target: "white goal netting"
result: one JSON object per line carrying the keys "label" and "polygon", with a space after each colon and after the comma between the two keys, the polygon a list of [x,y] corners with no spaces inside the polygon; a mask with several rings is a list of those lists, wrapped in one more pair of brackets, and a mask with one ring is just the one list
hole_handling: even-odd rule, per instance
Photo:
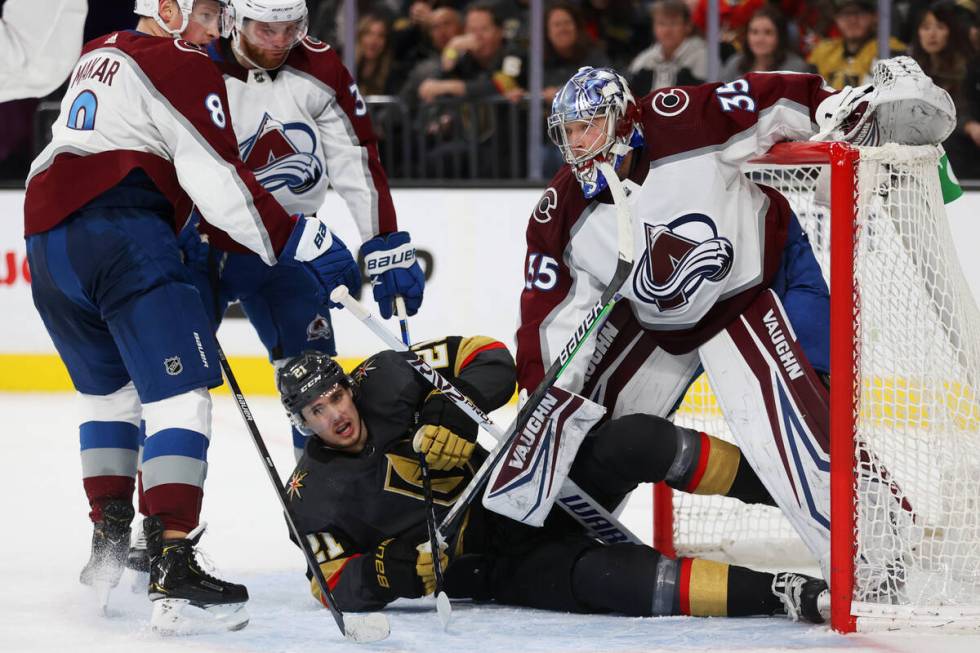
{"label": "white goal netting", "polygon": [[[833,304],[855,319],[853,398],[857,468],[851,476],[856,501],[855,566],[852,614],[882,617],[889,623],[944,623],[956,617],[973,617],[971,627],[980,624],[980,402],[977,395],[980,372],[980,314],[960,269],[947,222],[937,175],[938,152],[935,148],[887,146],[860,150],[854,225],[854,297],[832,297]],[[775,508],[748,506],[732,499],[674,494],[673,542],[679,554],[714,557],[749,565],[798,566],[815,564],[789,524]],[[788,164],[755,166],[748,173],[759,182],[779,189],[791,202],[828,280],[830,255],[829,166]],[[704,376],[690,390],[675,420],[729,440],[730,435]],[[849,382],[846,374],[832,371],[832,383]]]}

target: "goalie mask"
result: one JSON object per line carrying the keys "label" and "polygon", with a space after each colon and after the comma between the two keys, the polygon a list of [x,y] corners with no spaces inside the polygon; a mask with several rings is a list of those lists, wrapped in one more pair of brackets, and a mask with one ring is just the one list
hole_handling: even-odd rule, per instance
{"label": "goalie mask", "polygon": [[227,0],[173,0],[181,16],[181,23],[179,28],[170,28],[159,13],[159,0],[136,0],[134,10],[137,15],[152,18],[162,29],[175,38],[180,38],[192,20],[215,33],[221,32],[226,22],[226,10]]}
{"label": "goalie mask", "polygon": [[296,357],[289,360],[277,370],[276,385],[283,405],[292,424],[303,434],[309,436],[315,434],[306,424],[302,414],[303,408],[338,385],[351,389],[353,385],[351,377],[345,373],[338,363],[322,352],[309,350]]}
{"label": "goalie mask", "polygon": [[256,69],[274,70],[284,63],[291,49],[297,45],[306,37],[308,29],[308,12],[305,0],[231,0],[231,11],[222,35],[230,37],[235,53]]}
{"label": "goalie mask", "polygon": [[559,149],[565,162],[570,165],[587,198],[596,197],[608,184],[596,164],[607,160],[616,170],[631,149],[641,147],[644,143],[637,105],[625,79],[610,68],[582,67],[556,94],[548,120],[548,132],[551,139]]}

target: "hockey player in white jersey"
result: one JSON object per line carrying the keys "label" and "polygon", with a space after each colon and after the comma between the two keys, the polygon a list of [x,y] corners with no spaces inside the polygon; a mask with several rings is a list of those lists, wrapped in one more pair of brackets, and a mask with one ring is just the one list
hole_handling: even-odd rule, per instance
{"label": "hockey player in white jersey", "polygon": [[[361,248],[382,317],[391,317],[393,296],[403,295],[409,315],[415,314],[422,300],[424,281],[408,232],[399,231],[387,179],[378,155],[377,142],[366,106],[350,74],[333,48],[307,35],[308,14],[305,0],[231,0],[230,35],[211,45],[210,52],[224,76],[230,104],[230,119],[238,138],[241,157],[260,181],[288,211],[314,214],[322,207],[328,188],[333,187],[342,197],[355,221],[364,244]],[[207,235],[212,251],[198,245],[188,259],[209,262],[211,271],[197,270],[203,291],[215,283],[214,310],[219,321],[229,303],[239,301],[276,366],[305,350],[315,349],[332,356],[337,354],[327,298],[318,296],[315,285],[299,270],[265,267],[253,253],[224,237],[209,226],[210,216],[205,212],[201,232]],[[292,428],[294,450],[298,461],[308,436]],[[360,278],[351,279],[353,289],[360,287]],[[331,223],[337,216],[319,216]]]}
{"label": "hockey player in white jersey", "polygon": [[560,384],[605,405],[611,418],[633,413],[670,415],[703,365],[740,449],[827,573],[829,562],[829,444],[828,439],[829,293],[806,237],[784,196],[745,177],[739,167],[779,141],[809,139],[820,126],[821,134],[864,144],[905,137],[909,143],[940,142],[955,124],[949,97],[904,60],[890,63],[898,76],[917,79],[905,93],[865,87],[834,93],[814,74],[750,73],[732,82],[662,89],[636,100],[624,79],[611,69],[583,68],[556,94],[548,130],[567,163],[553,178],[529,221],[517,356],[519,387],[532,391],[573,330],[611,281],[617,264],[615,206],[597,162],[606,160],[617,172],[633,216],[634,268],[620,291],[624,298],[566,369]]}
{"label": "hockey player in white jersey", "polygon": [[[142,448],[142,485],[145,492],[153,627],[166,633],[201,628],[239,629],[247,625],[246,587],[209,576],[195,560],[195,548],[205,525],[199,522],[211,429],[209,389],[222,383],[210,321],[182,263],[176,236],[195,204],[228,234],[267,263],[304,268],[327,290],[357,271],[353,257],[318,219],[289,216],[240,160],[223,81],[202,47],[219,34],[222,5],[216,0],[139,0],[135,10],[141,17],[136,31],[115,32],[87,43],[72,73],[51,142],[31,165],[25,201],[25,231],[35,304],[78,392],[83,416],[80,431],[83,482],[94,526],[91,557],[81,574],[81,582],[98,587],[103,608],[110,588],[117,584],[128,549],[138,451]],[[145,420],[145,441],[140,435],[140,419]]]}

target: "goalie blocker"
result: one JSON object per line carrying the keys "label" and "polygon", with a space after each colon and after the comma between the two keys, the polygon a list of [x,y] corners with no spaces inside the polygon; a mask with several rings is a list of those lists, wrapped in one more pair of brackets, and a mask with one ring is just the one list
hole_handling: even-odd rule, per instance
{"label": "goalie blocker", "polygon": [[[387,351],[373,356],[346,375],[329,359],[313,355],[290,360],[280,373],[279,387],[290,416],[315,434],[286,487],[298,528],[312,546],[340,609],[355,611],[379,609],[396,598],[422,596],[432,585],[431,554],[415,553],[426,540],[424,492],[412,441],[417,417],[434,398],[431,386],[411,369],[402,353]],[[815,621],[822,620],[819,605],[827,590],[823,581],[796,574],[770,574],[705,560],[670,559],[648,546],[629,543],[601,544],[562,511],[552,510],[540,529],[512,520],[474,504],[449,545],[445,578],[448,595],[536,608],[587,613],[612,612],[638,616],[665,615],[731,616],[785,613]],[[571,467],[571,477],[605,506],[612,508],[639,483],[664,480],[681,490],[720,492],[746,500],[772,502],[766,491],[735,447],[653,416],[633,415],[605,422],[586,437]],[[454,384],[465,388],[471,400],[484,412],[498,408],[512,396],[515,378],[513,358],[501,343],[485,338],[450,337],[417,345],[412,350],[435,366]],[[445,515],[487,452],[476,446],[471,459],[453,468],[430,471],[436,513]]]}

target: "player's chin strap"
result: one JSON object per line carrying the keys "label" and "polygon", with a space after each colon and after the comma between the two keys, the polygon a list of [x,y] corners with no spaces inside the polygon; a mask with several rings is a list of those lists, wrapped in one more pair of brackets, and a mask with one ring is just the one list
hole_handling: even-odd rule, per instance
{"label": "player's chin strap", "polygon": [[[425,507],[425,517],[429,540],[429,547],[433,557],[433,566],[435,574],[435,591],[437,612],[444,629],[448,629],[452,614],[452,608],[445,587],[440,552],[442,542],[439,541],[435,514],[431,479],[425,453],[420,451],[418,455],[419,467],[422,479]],[[407,313],[404,300],[401,295],[396,295],[394,300],[395,308],[395,314],[400,323],[402,341],[406,348],[411,348],[411,339],[409,333]]]}

